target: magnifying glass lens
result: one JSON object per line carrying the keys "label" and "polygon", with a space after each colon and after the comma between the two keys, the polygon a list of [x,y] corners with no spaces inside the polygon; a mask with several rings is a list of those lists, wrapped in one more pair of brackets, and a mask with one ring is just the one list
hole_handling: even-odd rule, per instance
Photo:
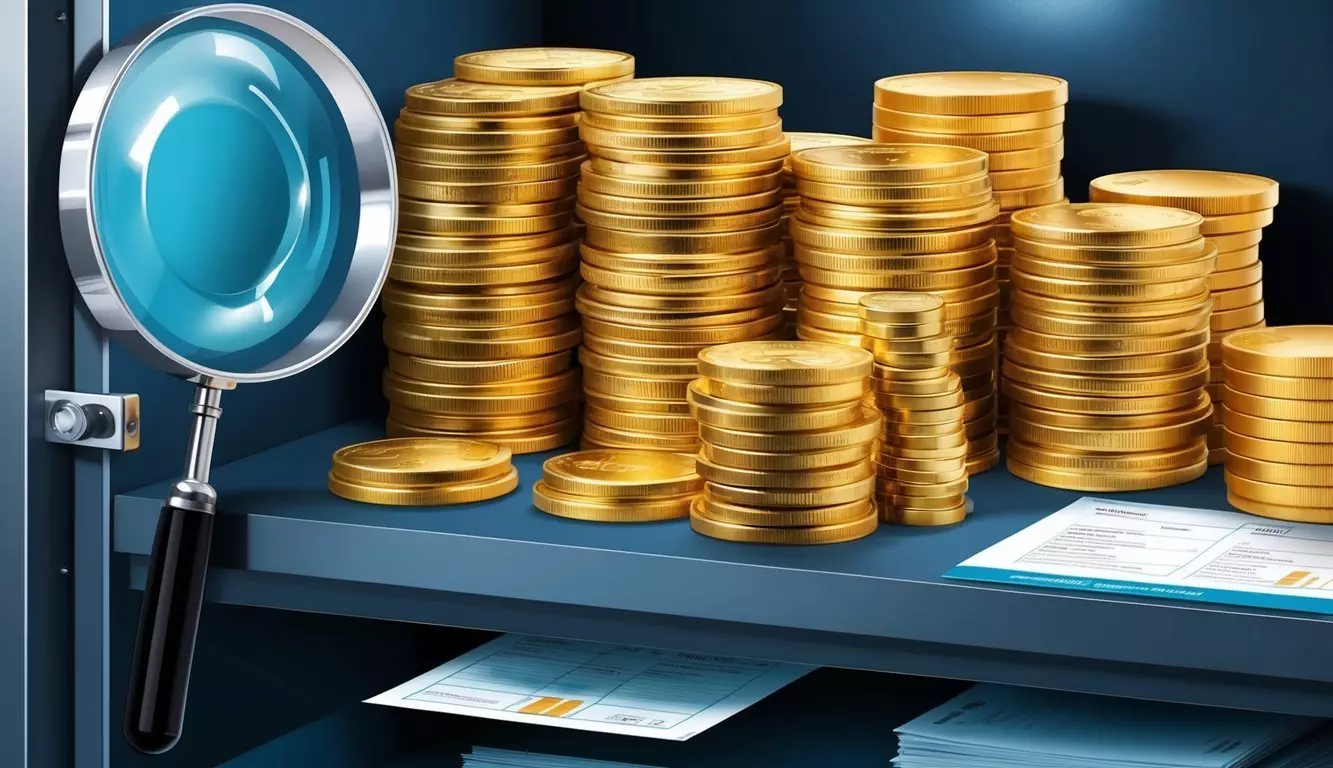
{"label": "magnifying glass lens", "polygon": [[160,344],[184,358],[218,370],[252,371],[281,357],[309,335],[327,315],[346,278],[355,246],[360,198],[354,148],[343,117],[321,79],[291,49],[257,29],[216,18],[198,18],[182,24],[154,42],[130,67],[108,103],[93,160],[92,209],[105,261],[129,311]]}

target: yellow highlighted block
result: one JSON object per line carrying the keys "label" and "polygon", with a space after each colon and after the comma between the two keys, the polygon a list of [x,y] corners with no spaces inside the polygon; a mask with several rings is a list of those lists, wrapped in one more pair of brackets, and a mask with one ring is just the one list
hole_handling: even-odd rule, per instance
{"label": "yellow highlighted block", "polygon": [[524,714],[542,714],[563,701],[559,698],[553,697],[542,697],[522,708],[518,711]]}
{"label": "yellow highlighted block", "polygon": [[1286,576],[1276,582],[1276,586],[1293,586],[1312,574],[1308,571],[1293,571]]}
{"label": "yellow highlighted block", "polygon": [[544,712],[544,715],[555,717],[561,717],[577,709],[583,702],[580,700],[566,700],[558,705]]}

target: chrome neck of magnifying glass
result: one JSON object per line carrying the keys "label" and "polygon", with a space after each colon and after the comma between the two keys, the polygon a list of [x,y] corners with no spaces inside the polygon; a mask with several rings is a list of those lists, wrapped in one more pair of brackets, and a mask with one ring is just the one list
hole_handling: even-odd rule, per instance
{"label": "chrome neck of magnifying glass", "polygon": [[190,409],[194,417],[190,434],[184,480],[207,484],[210,476],[213,450],[217,421],[221,414],[220,401],[222,390],[201,382],[196,386],[194,400]]}

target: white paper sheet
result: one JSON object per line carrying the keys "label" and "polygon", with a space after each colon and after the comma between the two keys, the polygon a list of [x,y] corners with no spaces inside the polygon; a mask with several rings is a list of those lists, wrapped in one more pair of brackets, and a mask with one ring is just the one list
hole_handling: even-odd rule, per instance
{"label": "white paper sheet", "polygon": [[624,735],[683,741],[739,712],[810,671],[811,667],[635,647],[507,634],[373,698],[366,703]]}
{"label": "white paper sheet", "polygon": [[1268,520],[1237,512],[1161,506],[1084,497],[968,559],[950,571],[945,577],[1023,585],[1328,613],[1333,613],[1333,527]]}

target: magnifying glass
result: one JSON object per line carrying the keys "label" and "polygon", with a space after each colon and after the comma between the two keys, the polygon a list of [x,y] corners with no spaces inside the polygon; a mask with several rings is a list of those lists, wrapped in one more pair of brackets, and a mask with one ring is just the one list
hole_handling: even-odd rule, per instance
{"label": "magnifying glass", "polygon": [[71,272],[92,316],[114,337],[155,366],[196,383],[185,472],[164,502],[154,542],[132,665],[125,724],[126,739],[140,752],[160,753],[172,748],[180,736],[215,515],[216,493],[208,483],[221,392],[240,384],[290,376],[323,361],[351,336],[372,308],[387,271],[397,223],[396,182],[388,131],[365,82],[337,48],[312,28],[291,16],[258,5],[222,4],[187,10],[139,32],[106,54],[76,100],[63,147],[60,172],[61,231]]}

